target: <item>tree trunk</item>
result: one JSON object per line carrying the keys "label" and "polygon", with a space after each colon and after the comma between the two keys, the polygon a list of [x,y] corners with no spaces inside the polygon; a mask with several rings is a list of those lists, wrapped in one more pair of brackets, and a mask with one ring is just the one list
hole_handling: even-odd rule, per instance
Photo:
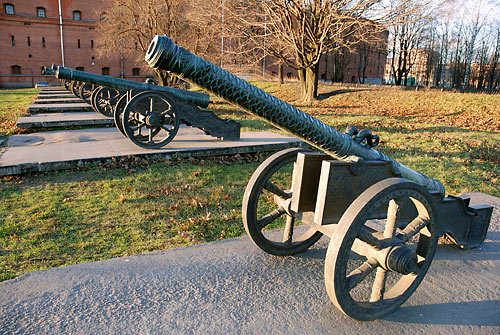
{"label": "tree trunk", "polygon": [[311,67],[304,69],[299,69],[299,78],[301,89],[301,101],[306,104],[310,104],[317,99],[318,77],[319,66],[317,64]]}
{"label": "tree trunk", "polygon": [[279,70],[278,74],[279,82],[280,85],[284,84],[284,79],[283,75],[284,65],[283,61],[280,61],[279,64]]}

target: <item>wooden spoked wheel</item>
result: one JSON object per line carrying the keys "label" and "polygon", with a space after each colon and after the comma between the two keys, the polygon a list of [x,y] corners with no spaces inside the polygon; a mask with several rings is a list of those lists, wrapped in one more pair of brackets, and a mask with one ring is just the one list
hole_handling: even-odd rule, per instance
{"label": "wooden spoked wheel", "polygon": [[377,183],[366,190],[351,204],[342,217],[330,242],[325,261],[325,284],[329,296],[336,306],[347,315],[358,320],[374,320],[393,312],[410,297],[424,277],[431,263],[438,241],[439,231],[435,216],[433,201],[429,192],[421,186],[405,179],[391,178]]}
{"label": "wooden spoked wheel", "polygon": [[291,255],[304,252],[320,239],[322,234],[314,229],[302,224],[289,210],[292,195],[291,190],[294,164],[298,153],[308,150],[297,148],[282,150],[264,161],[253,174],[245,190],[242,208],[242,216],[245,229],[250,238],[259,248],[268,253],[279,256]]}
{"label": "wooden spoked wheel", "polygon": [[175,136],[179,128],[180,122],[180,118],[175,108],[173,100],[165,94],[152,91],[144,91],[134,96],[127,104],[121,116],[123,129],[128,138],[134,143],[141,147],[150,149],[159,148],[170,142]]}

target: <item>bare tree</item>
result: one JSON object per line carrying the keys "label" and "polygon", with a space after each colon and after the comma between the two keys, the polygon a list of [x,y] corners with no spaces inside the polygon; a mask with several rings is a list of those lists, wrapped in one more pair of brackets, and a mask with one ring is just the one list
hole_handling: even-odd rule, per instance
{"label": "bare tree", "polygon": [[402,0],[391,0],[391,7],[393,11],[398,14],[390,26],[390,30],[391,36],[389,46],[389,52],[391,59],[391,73],[396,85],[407,84],[409,75],[420,54],[419,50],[422,46],[425,30],[431,26],[432,18],[435,12],[435,7],[431,5],[431,1],[427,0],[417,0],[409,2]]}
{"label": "bare tree", "polygon": [[246,54],[248,59],[249,54],[255,55],[257,61],[259,55],[263,56],[265,47],[265,54],[273,56],[289,66],[297,70],[301,87],[301,101],[308,103],[317,98],[319,64],[322,56],[329,53],[334,53],[343,49],[352,49],[361,41],[376,44],[381,32],[386,28],[378,23],[387,16],[382,15],[376,16],[374,10],[381,0],[334,0],[330,1],[314,0],[277,0],[257,1],[235,0],[230,2],[228,12],[232,14],[233,39],[244,42],[245,47],[237,50]]}
{"label": "bare tree", "polygon": [[486,16],[482,14],[482,0],[478,0],[471,3],[474,3],[472,20],[465,27],[465,71],[463,85],[468,88],[469,84],[469,78],[471,70],[471,66],[473,61],[476,44],[477,39],[480,32],[483,28],[484,24],[486,20]]}
{"label": "bare tree", "polygon": [[[142,60],[152,39],[155,35],[167,35],[180,45],[203,57],[214,59],[216,52],[214,46],[219,44],[213,41],[220,41],[220,24],[221,20],[220,7],[220,0],[190,0],[180,2],[176,0],[111,0],[109,8],[105,14],[105,18],[98,27],[100,50],[101,54],[113,54],[122,48],[125,53]],[[173,85],[177,80],[165,71],[156,70],[157,77],[162,85]]]}

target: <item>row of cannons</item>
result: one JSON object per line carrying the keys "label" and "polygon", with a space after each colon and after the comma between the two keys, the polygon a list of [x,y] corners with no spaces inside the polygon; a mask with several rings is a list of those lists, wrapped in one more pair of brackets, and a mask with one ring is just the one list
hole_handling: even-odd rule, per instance
{"label": "row of cannons", "polygon": [[[166,36],[156,36],[151,43],[145,57],[150,66],[168,71],[201,87],[309,143],[320,151],[293,148],[276,153],[263,162],[253,174],[245,190],[242,207],[243,224],[250,238],[257,247],[270,254],[278,256],[295,255],[306,251],[323,236],[330,237],[324,268],[324,278],[327,292],[332,302],[345,314],[357,320],[374,320],[393,312],[407,300],[421,283],[432,261],[439,239],[443,237],[464,249],[478,247],[485,239],[493,210],[492,206],[480,205],[472,206],[468,197],[447,195],[442,183],[409,168],[376,150],[379,139],[366,130],[360,131],[353,127],[342,133],[243,80],[176,45]],[[133,108],[129,107],[120,114],[124,124]],[[65,78],[67,70],[58,67],[58,78]],[[67,79],[84,81],[75,75],[68,75]]]}
{"label": "row of cannons", "polygon": [[206,109],[211,101],[208,94],[194,92],[156,85],[155,81],[149,80],[144,83],[126,80],[79,71],[60,66],[54,66],[44,68],[44,74],[51,74],[56,76],[64,87],[82,100],[91,105],[94,110],[106,117],[114,118],[115,125],[120,132],[138,146],[149,149],[155,149],[163,147],[173,140],[181,124],[185,124],[202,130],[208,135],[225,140],[233,141],[240,139],[240,124],[234,120],[220,119],[210,110]]}

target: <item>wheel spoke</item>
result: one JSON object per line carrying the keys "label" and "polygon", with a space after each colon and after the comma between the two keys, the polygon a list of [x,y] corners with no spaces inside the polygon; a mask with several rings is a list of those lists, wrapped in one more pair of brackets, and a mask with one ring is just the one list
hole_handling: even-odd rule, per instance
{"label": "wheel spoke", "polygon": [[386,272],[386,270],[381,267],[378,267],[372,289],[371,296],[369,301],[372,303],[382,301],[385,290]]}
{"label": "wheel spoke", "polygon": [[151,112],[152,114],[153,110],[153,105],[154,105],[153,101],[153,97],[150,97],[149,112]]}
{"label": "wheel spoke", "polygon": [[291,244],[292,242],[294,227],[294,225],[295,217],[287,215],[286,220],[286,225],[284,231],[283,242],[286,244]]}
{"label": "wheel spoke", "polygon": [[387,218],[385,228],[384,230],[384,234],[383,234],[385,238],[390,238],[394,236],[395,229],[396,227],[397,215],[399,210],[399,206],[394,199],[389,200],[389,204],[387,212]]}
{"label": "wheel spoke", "polygon": [[417,217],[405,227],[403,231],[396,236],[404,242],[406,242],[409,240],[421,230],[430,223],[430,219],[426,218]]}
{"label": "wheel spoke", "polygon": [[291,194],[286,193],[285,190],[282,189],[278,187],[272,183],[268,180],[264,185],[264,189],[282,198],[287,199],[291,197]]}
{"label": "wheel spoke", "polygon": [[170,133],[172,130],[173,129],[169,129],[166,125],[162,124],[159,126],[166,131]]}
{"label": "wheel spoke", "polygon": [[346,277],[347,283],[347,287],[349,291],[356,287],[360,283],[379,265],[375,258],[371,258],[366,261],[360,266],[354,270]]}
{"label": "wheel spoke", "polygon": [[277,209],[275,210],[263,217],[259,220],[257,222],[258,227],[261,229],[262,229],[271,223],[276,219],[286,213],[284,209]]}
{"label": "wheel spoke", "polygon": [[153,143],[153,128],[150,128],[149,131],[149,136],[148,141],[149,143]]}
{"label": "wheel spoke", "polygon": [[382,249],[384,247],[383,246],[380,240],[375,236],[374,237],[374,233],[376,233],[376,230],[371,229],[370,227],[366,226],[362,227],[357,236],[358,239],[368,244],[369,245],[378,249]]}

